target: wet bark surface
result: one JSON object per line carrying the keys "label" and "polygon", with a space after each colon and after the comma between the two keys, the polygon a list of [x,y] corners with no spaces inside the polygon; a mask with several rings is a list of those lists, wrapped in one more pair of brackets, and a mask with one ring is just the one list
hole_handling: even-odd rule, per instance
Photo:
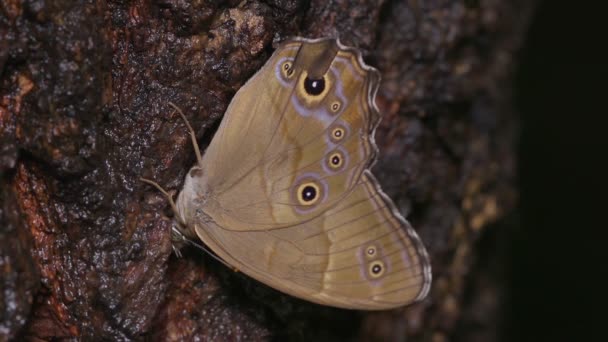
{"label": "wet bark surface", "polygon": [[[88,1],[76,6],[67,1],[6,0],[0,9],[0,340],[22,339],[45,340],[60,338],[139,340],[149,338],[168,340],[273,340],[446,340],[454,338],[483,341],[494,340],[502,291],[494,271],[497,254],[482,248],[481,237],[502,234],[499,222],[516,204],[515,176],[517,117],[511,98],[512,74],[534,1],[435,1],[295,0],[186,2],[182,1]],[[195,159],[186,129],[168,103],[178,104],[195,128],[202,149],[208,144],[233,94],[271,55],[273,44],[295,34],[308,37],[339,36],[345,44],[362,48],[367,62],[379,68],[384,77],[377,101],[384,117],[375,137],[382,153],[374,170],[387,192],[421,235],[433,261],[434,285],[428,298],[419,304],[387,312],[357,312],[323,307],[286,296],[227,268],[197,250],[186,248],[182,259],[172,255],[170,212],[162,195],[138,179],[143,175],[177,193]]]}

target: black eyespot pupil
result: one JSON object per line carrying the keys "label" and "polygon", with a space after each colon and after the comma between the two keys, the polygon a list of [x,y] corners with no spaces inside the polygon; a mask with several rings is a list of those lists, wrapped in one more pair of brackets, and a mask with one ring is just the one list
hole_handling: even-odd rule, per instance
{"label": "black eyespot pupil", "polygon": [[338,165],[340,162],[340,157],[338,156],[333,156],[331,160],[331,161],[333,165]]}
{"label": "black eyespot pupil", "polygon": [[312,186],[305,186],[303,190],[302,191],[302,197],[304,201],[309,202],[315,199],[317,195],[317,190]]}
{"label": "black eyespot pupil", "polygon": [[338,110],[339,106],[338,104],[333,104],[332,108],[333,108],[334,111]]}
{"label": "black eyespot pupil", "polygon": [[368,248],[368,253],[369,255],[373,255],[375,252],[375,250],[371,248],[369,250]]}
{"label": "black eyespot pupil", "polygon": [[382,267],[379,265],[374,265],[372,268],[372,272],[375,274],[377,274],[381,272],[382,271]]}
{"label": "black eyespot pupil", "polygon": [[317,95],[321,94],[324,90],[325,86],[325,82],[324,79],[314,80],[307,77],[304,82],[304,87],[306,92],[310,95]]}
{"label": "black eyespot pupil", "polygon": [[334,136],[337,138],[340,138],[342,136],[342,132],[341,130],[337,130],[334,132]]}

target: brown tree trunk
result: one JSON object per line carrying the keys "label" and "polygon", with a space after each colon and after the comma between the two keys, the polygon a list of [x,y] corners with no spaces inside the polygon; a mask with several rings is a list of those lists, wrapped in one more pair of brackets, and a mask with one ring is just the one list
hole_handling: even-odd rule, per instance
{"label": "brown tree trunk", "polygon": [[[517,52],[536,1],[313,0],[219,1],[88,1],[75,6],[72,1],[1,0],[0,15],[0,340],[23,338],[46,340],[61,338],[138,340],[148,338],[167,340],[210,340],[327,339],[446,341],[457,334],[465,340],[493,341],[502,289],[484,270],[477,242],[497,220],[509,212],[516,202],[515,171],[517,118],[510,93]],[[193,125],[203,148],[208,144],[233,94],[271,56],[273,43],[294,35],[310,37],[339,36],[345,44],[362,48],[367,62],[379,68],[384,77],[377,101],[385,116],[375,136],[382,154],[374,170],[384,187],[422,237],[432,257],[434,282],[428,299],[406,308],[385,312],[357,312],[328,308],[297,300],[223,267],[197,250],[185,249],[183,259],[172,256],[170,222],[165,216],[167,203],[158,193],[138,180],[142,175],[178,192],[194,157],[186,130],[167,102],[179,104]]]}

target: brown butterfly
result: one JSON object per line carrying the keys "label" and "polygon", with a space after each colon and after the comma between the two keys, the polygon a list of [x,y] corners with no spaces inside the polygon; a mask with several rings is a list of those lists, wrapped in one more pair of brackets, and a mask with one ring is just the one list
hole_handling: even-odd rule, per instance
{"label": "brown butterfly", "polygon": [[[202,158],[192,128],[188,125],[198,160],[189,172],[175,205],[169,196],[182,232],[187,236],[197,236],[226,263],[252,277],[285,293],[317,303],[343,308],[374,310],[398,307],[423,299],[428,293],[431,282],[431,269],[428,254],[416,233],[384,193],[370,171],[377,154],[373,133],[381,117],[374,101],[380,80],[378,71],[364,63],[358,50],[343,46],[338,40],[294,38],[283,43],[262,68],[234,96],[213,139]],[[146,181],[160,188],[155,182]]]}

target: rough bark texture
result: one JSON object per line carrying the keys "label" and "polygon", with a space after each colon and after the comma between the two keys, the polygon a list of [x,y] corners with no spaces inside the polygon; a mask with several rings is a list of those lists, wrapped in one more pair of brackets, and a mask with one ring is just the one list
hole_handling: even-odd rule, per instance
{"label": "rough bark texture", "polygon": [[[453,339],[488,341],[495,339],[502,288],[482,261],[496,254],[479,251],[478,239],[514,206],[517,195],[515,187],[515,145],[517,122],[509,91],[517,52],[535,2],[487,0],[471,1],[332,0],[200,1],[87,1],[75,6],[72,1],[3,0],[0,11],[0,340],[23,338],[46,340],[61,338],[139,340],[149,338],[168,340],[216,340],[323,339],[437,341]],[[271,56],[273,43],[293,35],[312,37],[334,36],[365,51],[366,60],[379,68],[384,78],[377,103],[385,115],[376,136],[382,154],[375,170],[385,189],[418,230],[432,257],[435,281],[430,296],[420,304],[388,312],[354,312],[323,307],[294,299],[227,269],[195,250],[185,250],[184,259],[172,256],[169,218],[164,215],[168,203],[153,189],[137,180],[143,175],[177,192],[195,158],[183,124],[167,104],[172,101],[181,107],[196,130],[203,148],[208,144],[233,94]]]}

